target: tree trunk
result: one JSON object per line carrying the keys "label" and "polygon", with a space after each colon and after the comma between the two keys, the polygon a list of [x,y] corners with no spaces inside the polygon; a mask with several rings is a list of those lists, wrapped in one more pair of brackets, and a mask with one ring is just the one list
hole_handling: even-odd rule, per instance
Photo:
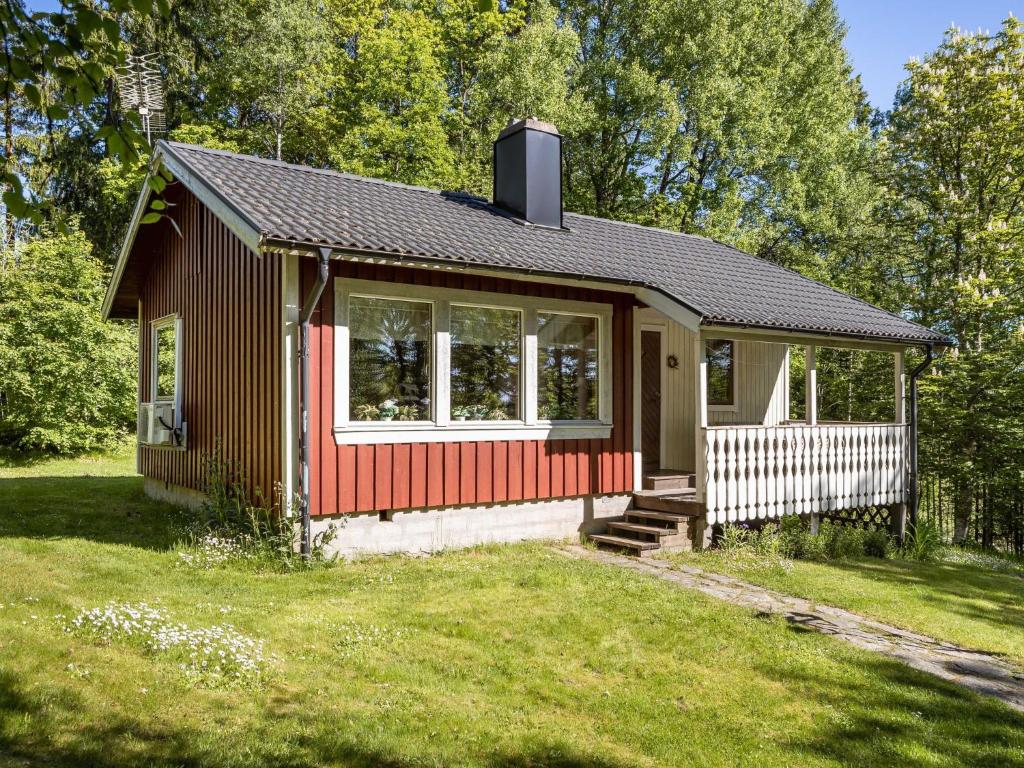
{"label": "tree trunk", "polygon": [[[5,170],[13,168],[13,103],[14,95],[10,91],[5,98],[4,117],[4,164]],[[4,251],[6,255],[14,246],[15,227],[15,221],[9,210],[5,208],[5,215],[3,241]]]}
{"label": "tree trunk", "polygon": [[969,526],[971,518],[971,497],[970,490],[963,479],[957,479],[954,491],[954,521],[953,542],[957,544],[963,543],[968,539]]}

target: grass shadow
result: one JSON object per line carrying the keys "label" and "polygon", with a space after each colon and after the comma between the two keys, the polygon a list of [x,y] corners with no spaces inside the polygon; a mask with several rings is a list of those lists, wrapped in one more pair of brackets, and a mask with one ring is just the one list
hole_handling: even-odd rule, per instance
{"label": "grass shadow", "polygon": [[[352,768],[411,768],[428,764],[439,764],[438,756],[393,754],[370,745],[354,744],[344,730],[313,722],[297,723],[296,734],[286,750],[281,750],[272,737],[251,739],[239,745],[236,753],[218,741],[202,740],[200,731],[179,722],[145,722],[125,712],[109,712],[84,726],[78,723],[73,730],[52,727],[54,723],[74,721],[73,714],[84,705],[75,692],[53,684],[30,692],[13,673],[0,670],[0,765],[56,765],[71,768],[133,768],[144,765],[154,768],[212,768],[245,765],[255,768],[301,768],[330,765]],[[513,752],[498,751],[472,762],[490,768],[517,768],[523,766],[555,768],[626,768],[626,764],[575,752],[564,744],[543,742],[527,744]],[[50,724],[45,728],[38,727],[37,718]],[[41,694],[45,699],[45,706],[38,698]]]}
{"label": "grass shadow", "polygon": [[155,501],[144,495],[142,477],[128,475],[108,476],[45,476],[8,478],[0,479],[0,537],[22,537],[43,539],[79,538],[103,543],[127,545],[160,550],[171,548],[179,536],[176,531],[187,518],[188,513],[173,505]]}
{"label": "grass shadow", "polygon": [[[975,695],[955,685],[910,668],[894,660],[863,653],[842,688],[835,686],[832,678],[812,667],[761,666],[761,671],[767,677],[811,697],[831,716],[821,719],[812,736],[793,736],[789,746],[799,753],[851,765],[877,765],[914,767],[925,764],[1014,767],[1024,768],[1024,716],[996,701]],[[1019,759],[1008,758],[1008,747]],[[794,631],[802,634],[808,630],[794,626]],[[970,719],[964,717],[965,710],[971,713]]]}
{"label": "grass shadow", "polygon": [[890,586],[903,589],[918,586],[926,586],[934,601],[940,602],[943,610],[963,617],[997,626],[1024,631],[1024,579],[1012,574],[986,571],[974,566],[949,563],[924,563],[894,559],[884,560],[833,561],[827,565],[844,573],[866,576]]}

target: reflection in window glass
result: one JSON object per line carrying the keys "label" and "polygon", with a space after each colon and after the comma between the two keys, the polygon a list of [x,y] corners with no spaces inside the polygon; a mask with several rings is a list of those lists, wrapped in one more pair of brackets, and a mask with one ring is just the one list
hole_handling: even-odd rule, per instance
{"label": "reflection in window glass", "polygon": [[175,324],[171,323],[157,328],[155,333],[156,377],[156,384],[155,399],[159,401],[173,401],[175,397],[176,379],[175,373],[176,339]]}
{"label": "reflection in window glass", "polygon": [[713,340],[706,343],[708,405],[733,405],[734,349],[734,343],[729,340]]}
{"label": "reflection in window glass", "polygon": [[453,419],[474,421],[520,419],[521,312],[517,310],[452,305],[450,318],[451,400],[451,415]]}
{"label": "reflection in window glass", "polygon": [[540,312],[538,316],[538,417],[547,420],[596,420],[598,399],[598,343],[596,318]]}
{"label": "reflection in window glass", "polygon": [[350,390],[350,411],[352,419],[367,421],[418,421],[430,419],[431,331],[431,304],[424,302],[351,296],[349,300]]}

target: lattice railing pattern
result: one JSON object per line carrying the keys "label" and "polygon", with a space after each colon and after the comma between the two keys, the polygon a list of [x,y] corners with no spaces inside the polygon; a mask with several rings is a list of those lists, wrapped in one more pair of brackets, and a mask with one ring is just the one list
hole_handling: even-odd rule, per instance
{"label": "lattice railing pattern", "polygon": [[891,528],[892,514],[891,508],[884,506],[871,506],[862,508],[833,510],[822,514],[822,518],[845,525],[860,528],[868,528],[887,529]]}
{"label": "lattice railing pattern", "polygon": [[906,499],[906,426],[895,424],[831,424],[769,427],[714,427],[706,430],[706,455],[705,494],[708,524],[774,518],[790,514],[821,513],[901,503]]}

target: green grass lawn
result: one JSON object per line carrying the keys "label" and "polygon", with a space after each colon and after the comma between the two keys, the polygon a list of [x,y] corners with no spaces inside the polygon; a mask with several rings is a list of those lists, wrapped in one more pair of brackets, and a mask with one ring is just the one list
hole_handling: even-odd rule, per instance
{"label": "green grass lawn", "polygon": [[786,567],[767,565],[752,558],[735,558],[721,552],[669,555],[670,560],[729,574],[784,593],[848,609],[860,614],[970,648],[1000,654],[1024,666],[1024,579],[1019,571],[998,572],[973,566],[945,562],[923,563],[899,559],[882,560],[875,558],[828,562],[788,561]]}
{"label": "green grass lawn", "polygon": [[[558,766],[565,768],[666,765],[735,766],[1024,766],[1024,718],[1005,707],[881,657],[632,572],[564,557],[541,545],[488,547],[425,558],[377,558],[311,572],[277,574],[231,569],[204,571],[183,567],[174,549],[173,510],[147,501],[127,457],[0,466],[0,765],[156,766]],[[261,689],[197,687],[170,660],[121,644],[104,645],[64,632],[57,617],[112,601],[147,601],[196,627],[228,622],[264,643],[280,659],[271,681]]]}

